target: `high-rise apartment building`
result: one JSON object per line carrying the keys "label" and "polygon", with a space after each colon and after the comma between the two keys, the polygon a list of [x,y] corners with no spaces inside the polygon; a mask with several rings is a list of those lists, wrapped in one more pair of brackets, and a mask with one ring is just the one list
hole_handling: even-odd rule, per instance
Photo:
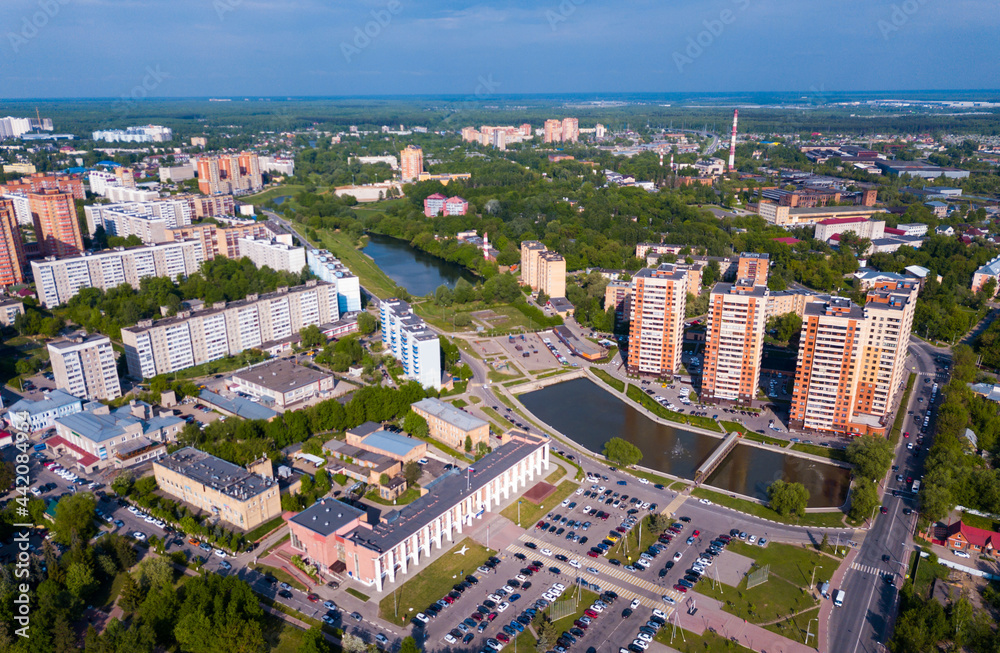
{"label": "high-rise apartment building", "polygon": [[563,118],[561,125],[561,140],[564,142],[577,142],[579,137],[579,127],[577,118]]}
{"label": "high-rise apartment building", "polygon": [[38,193],[29,193],[28,198],[34,224],[36,239],[43,254],[47,256],[65,257],[79,255],[83,250],[83,243],[76,212],[73,196],[67,192],[51,190]]}
{"label": "high-rise apartment building", "polygon": [[701,394],[704,402],[716,403],[723,400],[750,404],[755,397],[759,381],[768,298],[767,286],[755,282],[754,278],[744,278],[732,283],[717,283],[710,294]]}
{"label": "high-rise apartment building", "polygon": [[361,310],[361,300],[359,279],[350,269],[328,251],[324,250],[309,249],[306,256],[310,271],[322,280],[336,285],[340,313],[356,312]]}
{"label": "high-rise apartment building", "polygon": [[143,278],[164,276],[173,280],[179,277],[186,277],[198,271],[204,259],[200,245],[197,241],[189,240],[126,249],[120,248],[59,259],[52,257],[30,262],[41,305],[50,308],[66,303],[82,289],[91,287],[106,291],[124,283],[138,289]]}
{"label": "high-rise apartment building", "polygon": [[379,303],[383,342],[392,355],[402,362],[406,378],[417,380],[423,387],[438,389],[442,386],[442,373],[440,359],[440,343],[438,335],[429,329],[421,318],[412,313],[408,304],[401,300],[393,298]]}
{"label": "high-rise apartment building", "polygon": [[276,234],[263,222],[227,227],[211,223],[181,226],[165,229],[166,242],[194,239],[200,242],[205,260],[211,260],[218,256],[234,259],[241,259],[240,240],[245,238],[268,239],[274,238]]}
{"label": "high-rise apartment building", "polygon": [[631,282],[627,281],[614,280],[609,281],[605,289],[605,295],[604,306],[605,310],[612,308],[615,310],[615,324],[616,328],[620,324],[630,319],[631,291]]}
{"label": "high-rise apartment building", "polygon": [[243,152],[237,155],[221,155],[216,157],[202,156],[197,159],[197,168],[200,192],[206,195],[227,194],[231,193],[236,194],[245,193],[260,190],[263,186],[261,170],[258,156],[253,153]]}
{"label": "high-rise apartment building", "polygon": [[14,202],[4,199],[0,199],[0,286],[6,287],[24,282],[24,269],[26,262],[22,239],[18,226],[15,210]]}
{"label": "high-rise apartment building", "polygon": [[643,268],[632,279],[630,316],[631,320],[627,368],[629,373],[667,377],[672,375],[680,368],[683,339],[683,329],[686,306],[687,284],[687,272],[671,264],[662,264],[657,268]]}
{"label": "high-rise apartment building", "polygon": [[767,286],[769,267],[769,253],[750,253],[744,252],[739,256],[736,278],[741,280],[748,279],[753,283],[751,285]]}
{"label": "high-rise apartment building", "polygon": [[182,312],[173,317],[155,321],[145,319],[133,327],[123,328],[121,333],[130,375],[136,378],[149,378],[240,353],[248,349],[275,350],[306,326],[329,324],[339,319],[336,285],[313,280],[293,288],[279,288],[276,292],[261,296],[253,295],[236,302],[218,302],[209,309]]}
{"label": "high-rise apartment building", "polygon": [[91,400],[112,400],[122,395],[114,353],[109,337],[96,334],[92,334],[57,340],[47,345],[56,387],[74,396]]}
{"label": "high-rise apartment building", "polygon": [[893,394],[901,385],[915,305],[917,283],[908,281],[870,292],[863,308],[844,298],[832,298],[825,302],[809,303],[805,308],[790,417],[790,427],[858,435],[868,434],[885,435]]}
{"label": "high-rise apartment building", "polygon": [[535,291],[545,292],[549,297],[565,297],[566,263],[564,258],[556,252],[550,251],[541,243],[537,241],[522,241],[521,246],[521,275],[522,283],[529,286]]}
{"label": "high-rise apartment building", "polygon": [[190,202],[183,198],[164,198],[148,202],[131,202],[115,204],[97,204],[84,207],[89,231],[92,235],[98,227],[103,227],[108,235],[124,237],[135,235],[146,244],[168,242],[167,230],[191,224],[193,213]]}
{"label": "high-rise apartment building", "polygon": [[[274,270],[299,274],[306,265],[306,255],[304,247],[293,247],[290,242],[285,242],[276,238],[269,239],[248,237],[239,239],[239,249],[241,257],[247,257],[259,268],[268,267]],[[292,240],[289,235],[286,240]]]}
{"label": "high-rise apartment building", "polygon": [[402,182],[409,182],[416,181],[423,170],[423,154],[422,150],[419,146],[409,145],[401,152],[400,160],[401,176]]}
{"label": "high-rise apartment building", "polygon": [[562,139],[562,121],[555,119],[550,119],[545,121],[544,126],[544,130],[543,143],[549,143],[560,142]]}
{"label": "high-rise apartment building", "polygon": [[0,185],[0,195],[16,193],[39,193],[52,190],[71,193],[73,199],[86,200],[86,193],[82,179],[76,175],[46,175],[42,173],[38,173],[27,176]]}

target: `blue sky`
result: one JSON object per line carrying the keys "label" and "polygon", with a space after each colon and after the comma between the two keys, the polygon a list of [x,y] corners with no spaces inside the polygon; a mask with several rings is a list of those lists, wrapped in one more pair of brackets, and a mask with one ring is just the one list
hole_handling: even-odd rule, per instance
{"label": "blue sky", "polygon": [[995,0],[706,0],[566,0],[459,2],[388,0],[3,0],[3,35],[0,39],[0,97],[118,97],[145,83],[150,97],[221,96],[475,94],[485,80],[493,93],[811,91],[1000,88],[1000,13]]}

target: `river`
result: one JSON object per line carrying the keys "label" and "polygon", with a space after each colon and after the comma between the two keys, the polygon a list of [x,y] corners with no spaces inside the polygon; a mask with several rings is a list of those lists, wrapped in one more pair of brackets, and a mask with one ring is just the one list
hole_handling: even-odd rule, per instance
{"label": "river", "polygon": [[404,240],[377,234],[368,234],[369,240],[363,252],[371,257],[383,272],[414,296],[422,296],[433,294],[439,286],[444,285],[452,289],[459,279],[463,278],[474,285],[478,279],[465,267],[442,259],[417,249]]}
{"label": "river", "polygon": [[[721,443],[722,439],[658,423],[587,379],[575,379],[521,395],[519,400],[539,418],[586,449],[599,454],[608,439],[618,436],[634,444],[643,452],[642,466],[687,479],[693,479],[696,470]],[[768,484],[778,479],[802,483],[810,492],[809,507],[839,507],[845,502],[850,480],[850,471],[843,468],[740,443],[722,462],[706,481],[706,485],[765,500]]]}

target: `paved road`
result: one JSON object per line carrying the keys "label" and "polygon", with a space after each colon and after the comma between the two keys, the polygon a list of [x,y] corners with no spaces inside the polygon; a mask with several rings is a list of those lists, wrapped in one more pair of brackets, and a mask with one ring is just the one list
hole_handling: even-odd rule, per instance
{"label": "paved road", "polygon": [[[882,503],[888,514],[876,514],[874,522],[840,588],[846,592],[844,606],[832,612],[828,650],[844,653],[883,651],[882,644],[890,637],[898,603],[898,586],[913,547],[912,534],[917,514],[904,515],[904,509],[917,510],[916,496],[904,491],[898,498],[887,492]],[[935,356],[943,355],[944,351],[913,339],[910,346],[910,370],[919,373],[908,406],[899,409],[916,412],[928,405],[934,380],[943,383],[944,377],[938,374]],[[884,490],[902,489],[905,484],[895,482],[896,473],[917,478],[922,475],[923,457],[930,440],[926,437],[921,455],[907,450],[906,445],[914,442],[920,430],[917,415],[908,415],[902,429],[911,434],[911,438],[901,438],[896,454],[896,464],[900,471],[890,471]],[[890,556],[887,562],[883,556]]]}

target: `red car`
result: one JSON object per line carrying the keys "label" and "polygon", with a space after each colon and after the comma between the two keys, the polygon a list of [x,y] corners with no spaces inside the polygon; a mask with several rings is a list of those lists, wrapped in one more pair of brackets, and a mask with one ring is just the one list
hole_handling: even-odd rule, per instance
{"label": "red car", "polygon": [[909,438],[910,434],[909,432],[905,432],[904,434],[904,438]]}
{"label": "red car", "polygon": [[626,530],[625,528],[620,526],[615,529],[618,532],[623,534],[627,532],[627,528]]}
{"label": "red car", "polygon": [[692,535],[696,537],[700,535],[700,530],[694,530]]}
{"label": "red car", "polygon": [[688,590],[689,589],[681,585],[675,584],[672,588],[682,593],[687,593]]}
{"label": "red car", "polygon": [[911,476],[907,476],[909,477],[906,477],[906,483],[909,484],[913,482],[913,478]]}
{"label": "red car", "polygon": [[454,603],[454,599],[452,597],[445,595],[442,600],[447,604],[450,605]]}
{"label": "red car", "polygon": [[574,625],[584,630],[588,629],[588,625],[584,622],[583,622],[578,619],[574,623]]}
{"label": "red car", "polygon": [[885,506],[881,506],[880,509],[880,513],[884,515],[885,514],[888,512],[886,507]]}
{"label": "red car", "polygon": [[588,609],[585,610],[584,614],[592,619],[596,619],[600,616],[598,613],[588,608]]}
{"label": "red car", "polygon": [[488,621],[492,622],[498,615],[499,614],[495,612],[491,612],[487,617]]}
{"label": "red car", "polygon": [[597,558],[600,556],[594,551],[589,551],[588,550],[587,555],[593,558]]}
{"label": "red car", "polygon": [[510,639],[508,635],[504,632],[500,632],[495,635],[495,638],[504,643],[509,643]]}
{"label": "red car", "polygon": [[308,595],[307,598],[309,601],[314,603],[318,602],[320,598],[318,595],[313,593]]}

